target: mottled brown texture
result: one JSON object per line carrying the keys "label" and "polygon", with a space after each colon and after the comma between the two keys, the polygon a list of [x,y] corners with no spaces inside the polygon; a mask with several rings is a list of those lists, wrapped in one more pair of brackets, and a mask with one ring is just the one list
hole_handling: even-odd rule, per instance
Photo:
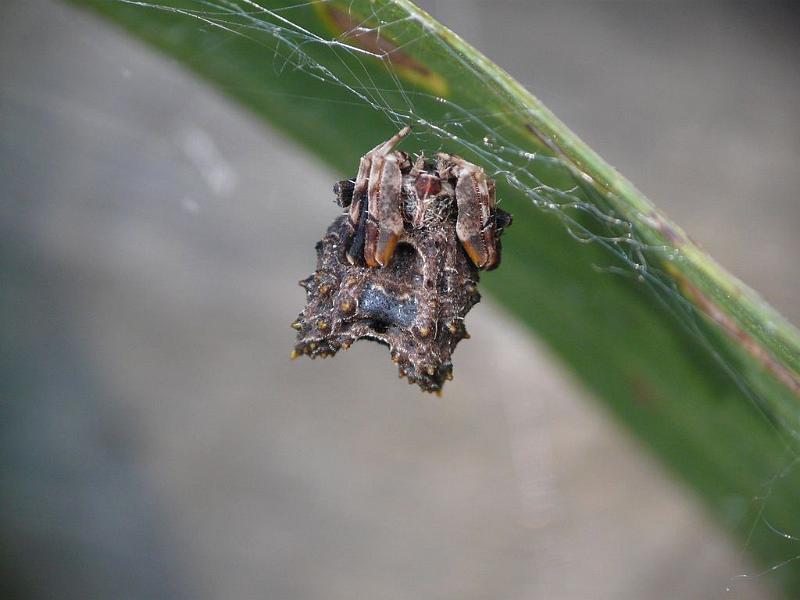
{"label": "mottled brown texture", "polygon": [[[429,393],[440,391],[445,380],[452,379],[452,354],[458,343],[468,335],[464,326],[464,317],[481,298],[477,290],[479,271],[466,252],[456,230],[458,213],[454,186],[456,178],[439,173],[436,164],[419,158],[413,168],[404,169],[399,204],[402,226],[398,244],[385,267],[370,267],[363,259],[364,235],[359,228],[366,218],[352,219],[353,180],[340,181],[334,188],[339,205],[350,209],[336,218],[316,247],[318,259],[316,272],[300,282],[307,292],[307,306],[292,325],[299,333],[293,356],[327,357],[361,339],[374,340],[389,347],[391,359],[398,364],[399,374]],[[499,236],[512,220],[509,214],[492,206],[490,226],[497,238],[495,250],[499,261]],[[420,218],[423,201],[425,205],[424,220]]]}

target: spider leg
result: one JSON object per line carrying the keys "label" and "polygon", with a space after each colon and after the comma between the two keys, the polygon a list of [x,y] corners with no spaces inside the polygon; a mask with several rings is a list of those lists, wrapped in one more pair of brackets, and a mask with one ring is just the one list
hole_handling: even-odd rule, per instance
{"label": "spider leg", "polygon": [[395,135],[371,150],[367,155],[373,156],[386,155],[408,135],[411,130],[410,126],[405,126]]}
{"label": "spider leg", "polygon": [[372,161],[371,152],[360,158],[359,169],[354,183],[351,202],[349,206],[349,222],[353,232],[352,236],[347,243],[346,257],[351,264],[355,264],[363,260],[363,248],[365,232],[365,223],[367,206],[365,201],[368,183],[368,179]]}
{"label": "spider leg", "polygon": [[404,127],[396,135],[372,149],[361,158],[353,189],[352,201],[349,208],[349,220],[354,232],[347,249],[347,257],[351,265],[360,262],[361,257],[369,267],[384,266],[392,256],[403,227],[401,209],[399,204],[402,179],[398,158],[391,150],[410,132],[410,127]]}
{"label": "spider leg", "polygon": [[364,258],[367,265],[371,267],[386,265],[393,254],[403,229],[403,221],[400,203],[401,195],[402,176],[397,157],[392,153],[373,162],[368,189],[368,204],[366,224],[366,237],[364,247]]}
{"label": "spider leg", "polygon": [[471,260],[478,268],[489,270],[495,268],[499,262],[499,258],[495,221],[495,188],[493,182],[487,178],[483,169],[456,156],[439,155],[440,167],[457,179],[455,189],[458,212],[456,227],[457,236]]}

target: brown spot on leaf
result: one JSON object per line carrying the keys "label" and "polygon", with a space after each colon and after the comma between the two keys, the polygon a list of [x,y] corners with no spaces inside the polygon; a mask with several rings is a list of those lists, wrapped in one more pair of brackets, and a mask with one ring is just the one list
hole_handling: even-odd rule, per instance
{"label": "brown spot on leaf", "polygon": [[676,246],[680,246],[690,241],[686,234],[657,211],[653,210],[641,218],[651,227],[660,233],[671,243]]}
{"label": "brown spot on leaf", "polygon": [[393,70],[401,77],[442,97],[448,94],[448,85],[445,79],[409,53],[396,42],[386,28],[380,28],[352,10],[350,6],[340,7],[336,3],[314,3],[315,9],[321,20],[338,39],[372,54],[388,68]]}
{"label": "brown spot on leaf", "polygon": [[641,406],[650,409],[659,407],[660,401],[659,395],[655,386],[643,375],[637,373],[628,375],[628,381],[634,400]]}
{"label": "brown spot on leaf", "polygon": [[796,395],[800,397],[800,380],[795,373],[773,356],[771,352],[759,341],[742,328],[733,318],[676,269],[667,267],[681,288],[684,295],[705,315],[719,326],[731,337],[749,354],[782,383]]}

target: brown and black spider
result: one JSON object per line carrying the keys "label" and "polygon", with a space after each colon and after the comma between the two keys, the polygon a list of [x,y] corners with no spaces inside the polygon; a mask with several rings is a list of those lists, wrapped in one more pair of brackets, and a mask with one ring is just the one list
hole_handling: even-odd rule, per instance
{"label": "brown and black spider", "polygon": [[451,354],[460,340],[469,337],[463,323],[465,315],[480,298],[476,288],[480,271],[496,268],[500,260],[500,235],[511,222],[511,215],[496,207],[494,183],[481,168],[453,155],[439,153],[433,161],[421,155],[412,163],[407,153],[392,150],[409,133],[408,127],[372,150],[361,159],[356,178],[338,182],[334,188],[337,203],[347,210],[330,225],[324,238],[317,244],[317,271],[299,283],[306,289],[307,306],[292,325],[299,333],[293,356],[327,357],[361,339],[370,339],[388,346],[401,375],[426,391],[439,392],[445,380],[452,378]]}

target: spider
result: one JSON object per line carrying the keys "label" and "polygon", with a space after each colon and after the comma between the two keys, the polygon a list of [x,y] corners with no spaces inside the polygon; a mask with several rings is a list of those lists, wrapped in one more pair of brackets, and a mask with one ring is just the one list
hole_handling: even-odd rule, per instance
{"label": "spider", "polygon": [[306,291],[307,305],[291,325],[298,333],[292,359],[304,355],[314,358],[331,356],[364,338],[389,346],[391,359],[398,365],[399,374],[428,392],[440,392],[445,381],[452,378],[452,352],[461,340],[469,337],[463,322],[468,311],[481,299],[476,287],[480,269],[494,269],[500,262],[500,236],[511,223],[511,215],[495,207],[495,186],[483,169],[456,156],[440,153],[432,161],[421,155],[412,162],[406,153],[392,150],[410,132],[408,127],[362,156],[356,178],[338,182],[334,187],[337,203],[345,209],[329,227],[317,246],[317,270],[299,283]]}
{"label": "spider", "polygon": [[454,199],[457,212],[456,235],[470,259],[478,269],[493,270],[500,262],[499,234],[512,222],[509,214],[496,208],[494,180],[486,176],[484,169],[455,155],[437,153],[435,161],[428,161],[422,154],[412,163],[407,153],[392,150],[411,130],[407,125],[391,138],[372,149],[361,158],[356,179],[339,182],[335,188],[338,204],[347,208],[352,234],[347,243],[347,258],[351,264],[365,264],[369,267],[385,267],[391,259],[399,242],[404,240],[406,228],[419,229],[441,220],[450,210]]}

